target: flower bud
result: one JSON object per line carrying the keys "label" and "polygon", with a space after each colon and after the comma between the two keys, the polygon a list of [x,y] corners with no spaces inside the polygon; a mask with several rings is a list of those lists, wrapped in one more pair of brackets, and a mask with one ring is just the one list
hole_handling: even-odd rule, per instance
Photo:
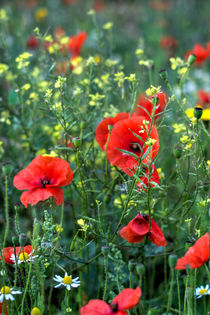
{"label": "flower bud", "polygon": [[40,309],[38,307],[34,307],[31,312],[31,315],[40,315],[41,313]]}
{"label": "flower bud", "polygon": [[85,121],[81,121],[80,124],[80,129],[83,130],[86,128],[87,124]]}
{"label": "flower bud", "polygon": [[167,84],[168,82],[168,74],[166,70],[164,69],[162,70],[160,70],[159,74],[162,80],[163,79]]}
{"label": "flower bud", "polygon": [[132,260],[129,261],[128,265],[128,269],[130,272],[134,271],[134,269],[136,265],[136,261],[132,259]]}
{"label": "flower bud", "polygon": [[15,203],[14,206],[15,211],[18,211],[20,208],[20,203]]}
{"label": "flower bud", "polygon": [[200,105],[196,105],[194,108],[194,112],[192,113],[194,113],[194,117],[198,119],[200,119],[203,113],[203,109]]}
{"label": "flower bud", "polygon": [[72,141],[75,148],[79,148],[81,145],[81,139],[77,138],[74,138],[73,141]]}
{"label": "flower bud", "polygon": [[142,263],[138,263],[136,266],[136,270],[138,275],[141,276],[143,276],[145,273],[145,267]]}
{"label": "flower bud", "polygon": [[175,147],[173,151],[175,157],[178,159],[181,157],[182,153],[182,148],[180,147]]}
{"label": "flower bud", "polygon": [[12,166],[10,164],[6,163],[5,162],[2,166],[2,171],[5,177],[8,177],[10,174],[12,170]]}
{"label": "flower bud", "polygon": [[170,256],[169,254],[168,260],[170,268],[173,269],[175,268],[177,261],[177,255],[173,254],[171,254]]}
{"label": "flower bud", "polygon": [[107,246],[102,246],[101,250],[103,255],[106,256],[108,256],[109,250],[110,248]]}
{"label": "flower bud", "polygon": [[194,54],[190,54],[192,55],[189,55],[187,62],[187,64],[189,67],[194,64],[195,60],[196,60],[196,56]]}
{"label": "flower bud", "polygon": [[24,247],[26,245],[27,239],[27,235],[23,233],[22,232],[19,236],[19,242],[21,247]]}

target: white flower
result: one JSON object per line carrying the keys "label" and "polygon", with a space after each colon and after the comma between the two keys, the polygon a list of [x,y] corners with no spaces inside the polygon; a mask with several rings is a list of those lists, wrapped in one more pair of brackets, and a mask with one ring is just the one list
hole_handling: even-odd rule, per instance
{"label": "white flower", "polygon": [[204,286],[199,286],[201,287],[196,288],[196,292],[195,293],[198,299],[199,298],[200,298],[204,295],[210,295],[210,289],[208,283],[205,287],[204,289]]}
{"label": "white flower", "polygon": [[14,264],[20,264],[26,262],[34,261],[34,258],[38,257],[38,255],[33,256],[34,251],[35,250],[31,251],[32,252],[28,254],[27,252],[21,252],[18,256],[17,254],[16,259],[14,254],[11,255],[10,260],[12,260]]}
{"label": "white flower", "polygon": [[7,287],[9,286],[5,286],[1,288],[0,293],[0,302],[3,303],[4,299],[13,301],[14,299],[13,295],[17,294],[21,294],[23,292],[19,291],[15,291],[11,288]]}
{"label": "white flower", "polygon": [[71,287],[76,288],[80,285],[79,277],[77,277],[73,279],[71,275],[69,276],[66,272],[65,275],[63,278],[57,275],[53,278],[56,282],[59,282],[59,284],[54,287],[57,288],[61,286],[64,286],[68,289],[66,290],[71,290]]}

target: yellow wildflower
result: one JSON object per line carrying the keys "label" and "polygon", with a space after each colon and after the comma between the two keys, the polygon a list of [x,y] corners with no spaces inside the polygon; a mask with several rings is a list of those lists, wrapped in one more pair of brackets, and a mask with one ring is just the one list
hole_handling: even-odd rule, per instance
{"label": "yellow wildflower", "polygon": [[146,96],[153,96],[153,95],[161,92],[161,86],[156,87],[152,85],[151,84],[150,88],[149,88],[144,92],[148,95]]}
{"label": "yellow wildflower", "polygon": [[48,14],[48,10],[45,8],[41,8],[37,9],[35,13],[35,17],[37,21],[41,21],[45,19]]}
{"label": "yellow wildflower", "polygon": [[175,134],[176,133],[179,133],[186,130],[186,129],[185,125],[181,123],[182,124],[178,124],[176,123],[172,125],[174,129]]}
{"label": "yellow wildflower", "polygon": [[107,23],[103,25],[103,29],[108,30],[109,30],[113,27],[113,23],[111,22],[107,22]]}

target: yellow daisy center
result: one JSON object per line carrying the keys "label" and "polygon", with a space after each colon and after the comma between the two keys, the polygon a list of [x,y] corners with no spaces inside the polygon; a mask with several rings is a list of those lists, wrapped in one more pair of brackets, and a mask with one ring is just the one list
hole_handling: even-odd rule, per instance
{"label": "yellow daisy center", "polygon": [[11,292],[10,288],[7,286],[5,286],[1,288],[1,294],[10,294]]}
{"label": "yellow daisy center", "polygon": [[201,295],[205,294],[206,292],[207,294],[207,290],[205,289],[201,289],[199,293]]}
{"label": "yellow daisy center", "polygon": [[62,281],[63,283],[69,285],[73,283],[71,282],[73,282],[71,277],[69,276],[65,276]]}
{"label": "yellow daisy center", "polygon": [[24,261],[28,259],[29,259],[29,257],[28,253],[24,252],[22,252],[21,254],[20,252],[19,259],[19,260]]}

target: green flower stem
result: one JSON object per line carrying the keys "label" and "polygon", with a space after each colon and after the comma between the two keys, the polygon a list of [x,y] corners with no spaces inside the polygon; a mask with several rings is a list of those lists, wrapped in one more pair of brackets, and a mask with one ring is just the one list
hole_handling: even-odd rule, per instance
{"label": "green flower stem", "polygon": [[108,256],[106,255],[104,255],[104,270],[105,278],[104,285],[103,298],[104,302],[106,299],[107,288],[108,278]]}
{"label": "green flower stem", "polygon": [[179,278],[179,270],[177,270],[176,273],[176,277],[177,289],[178,303],[179,315],[181,315],[181,302],[180,293]]}
{"label": "green flower stem", "polygon": [[77,150],[76,157],[76,161],[77,165],[80,178],[81,186],[84,200],[83,207],[83,211],[87,217],[88,215],[88,199],[84,184],[81,170],[79,158],[79,150]]}

